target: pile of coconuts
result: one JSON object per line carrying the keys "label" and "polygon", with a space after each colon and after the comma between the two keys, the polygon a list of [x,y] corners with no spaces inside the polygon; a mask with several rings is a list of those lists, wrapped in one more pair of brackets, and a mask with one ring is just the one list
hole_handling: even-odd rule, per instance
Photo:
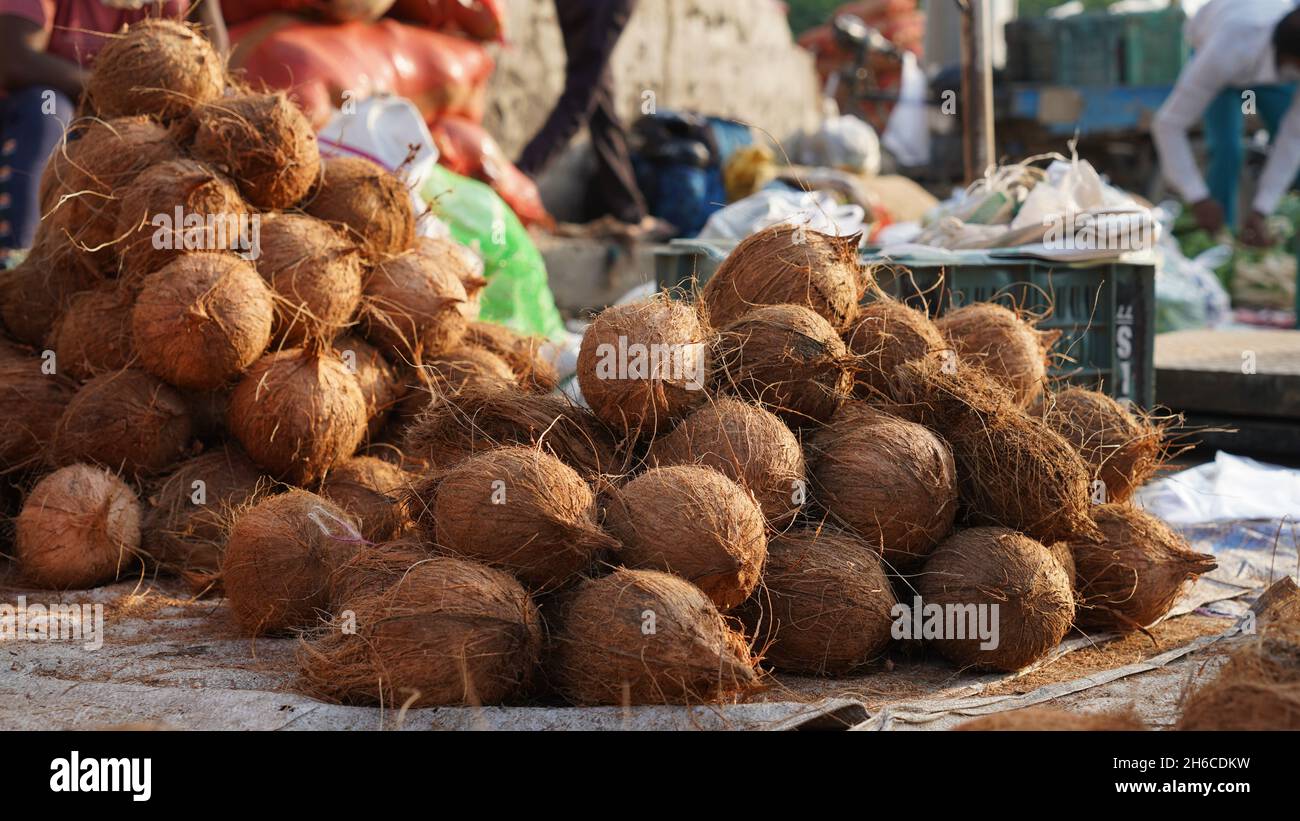
{"label": "pile of coconuts", "polygon": [[[2,468],[25,495],[15,519],[14,573],[31,587],[82,588],[147,574],[175,573],[208,595],[223,595],[230,628],[246,636],[298,636],[298,690],[332,702],[403,707],[564,701],[575,705],[692,704],[745,699],[775,674],[840,675],[869,672],[899,640],[900,614],[918,606],[993,607],[1001,641],[991,648],[972,635],[917,635],[956,667],[1017,671],[1049,655],[1069,630],[1141,630],[1168,612],[1184,584],[1213,566],[1162,524],[1125,503],[1163,459],[1164,429],[1091,391],[1052,391],[1045,374],[1052,337],[1004,306],[970,306],[939,322],[883,294],[857,258],[857,241],[782,224],[748,237],[691,301],[661,296],[600,311],[586,330],[577,361],[581,403],[563,394],[538,342],[476,319],[475,298],[484,281],[466,249],[421,237],[403,182],[360,158],[321,158],[309,127],[285,97],[253,93],[231,81],[205,41],[184,26],[152,22],[130,29],[98,59],[87,105],[98,117],[60,147],[41,184],[47,218],[29,258],[0,282],[0,389],[12,420],[0,437]],[[161,212],[258,221],[260,254],[191,244],[185,227],[155,220]]]}

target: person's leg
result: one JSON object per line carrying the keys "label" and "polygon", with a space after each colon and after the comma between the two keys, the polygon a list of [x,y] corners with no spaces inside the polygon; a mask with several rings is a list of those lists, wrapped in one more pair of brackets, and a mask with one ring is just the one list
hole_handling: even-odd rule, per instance
{"label": "person's leg", "polygon": [[1244,119],[1242,109],[1243,101],[1239,90],[1225,89],[1208,107],[1204,120],[1205,135],[1209,156],[1207,172],[1207,184],[1213,198],[1223,207],[1227,226],[1235,227],[1237,212],[1237,194],[1243,158],[1242,140]]}
{"label": "person's leg", "polygon": [[591,186],[603,213],[608,213],[624,223],[638,224],[648,215],[648,207],[637,183],[627,140],[627,134],[615,110],[612,75],[608,70],[602,74],[596,96],[596,104],[588,124],[597,165]]}
{"label": "person's leg", "polygon": [[72,116],[73,104],[65,95],[49,89],[30,87],[14,91],[0,101],[0,249],[16,249],[30,247],[40,220],[39,183],[46,162],[60,141],[63,133]]}

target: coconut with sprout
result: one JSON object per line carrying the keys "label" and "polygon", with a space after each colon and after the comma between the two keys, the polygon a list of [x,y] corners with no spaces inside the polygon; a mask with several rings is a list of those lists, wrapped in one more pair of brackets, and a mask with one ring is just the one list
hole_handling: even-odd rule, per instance
{"label": "coconut with sprout", "polygon": [[361,248],[369,261],[377,262],[411,249],[415,236],[415,215],[408,190],[399,179],[371,161],[357,157],[333,157],[323,160],[321,180],[315,191],[302,206],[306,212],[320,219],[341,225]]}
{"label": "coconut with sprout", "polygon": [[107,282],[97,288],[75,294],[53,328],[51,340],[60,370],[76,379],[87,379],[98,373],[119,370],[129,365],[135,356],[131,317],[136,295],[131,290],[113,282]]}
{"label": "coconut with sprout", "polygon": [[548,676],[566,698],[576,705],[624,705],[710,702],[734,698],[755,688],[758,677],[744,638],[730,627],[701,589],[676,576],[656,571],[620,569],[605,577],[584,581],[563,604],[546,665]]}
{"label": "coconut with sprout", "polygon": [[379,436],[391,410],[405,394],[405,388],[392,364],[380,354],[379,350],[358,337],[349,334],[337,338],[333,344],[333,348],[345,365],[355,376],[365,398],[368,421],[368,438],[374,440]]}
{"label": "coconut with sprout", "polygon": [[466,331],[464,340],[466,344],[480,347],[498,356],[508,364],[520,385],[537,393],[547,393],[557,388],[559,379],[555,366],[541,354],[540,349],[544,340],[538,337],[525,337],[498,323],[477,321],[470,324]]}
{"label": "coconut with sprout", "polygon": [[34,243],[24,260],[12,269],[0,271],[0,319],[13,338],[29,345],[40,346],[45,344],[59,317],[67,308],[75,294],[95,288],[104,282],[105,278],[92,260],[78,251],[67,237],[60,233],[38,230]]}
{"label": "coconut with sprout", "polygon": [[77,391],[77,385],[65,376],[43,372],[44,359],[6,345],[0,347],[0,405],[4,410],[4,420],[0,427],[0,473],[33,465],[46,457],[59,418]]}
{"label": "coconut with sprout", "polygon": [[1077,622],[1083,627],[1125,631],[1145,628],[1164,616],[1173,606],[1187,583],[1218,566],[1213,556],[1192,551],[1184,539],[1156,517],[1126,505],[1108,504],[1094,507],[1094,519],[1101,533],[1099,540],[1075,539],[1070,544],[1076,567],[1077,582],[1081,601]]}
{"label": "coconut with sprout", "polygon": [[357,551],[362,542],[353,522],[334,504],[308,491],[293,489],[264,499],[240,511],[231,526],[221,567],[222,581],[232,613],[240,629],[251,636],[311,627],[318,622],[328,604],[328,582],[334,572]]}
{"label": "coconut with sprout", "polygon": [[605,527],[621,543],[616,555],[619,563],[629,568],[662,570],[683,577],[698,586],[723,613],[745,601],[758,585],[766,554],[767,541],[764,517],[752,494],[716,470],[704,466],[684,465],[650,469],[612,492],[605,509]]}
{"label": "coconut with sprout", "polygon": [[715,469],[753,493],[770,525],[778,527],[791,521],[802,506],[806,467],[798,439],[778,417],[760,406],[729,397],[722,397],[700,408],[684,419],[671,433],[652,442],[647,458],[648,464],[661,466],[699,464]]}
{"label": "coconut with sprout", "polygon": [[383,590],[362,589],[342,599],[338,607],[354,614],[356,632],[337,630],[300,649],[300,688],[315,697],[344,703],[421,706],[498,704],[524,692],[535,671],[542,651],[542,626],[539,613],[523,587],[506,573],[463,559],[440,557],[417,563]]}
{"label": "coconut with sprout", "polygon": [[258,271],[278,295],[276,337],[286,347],[300,344],[309,336],[330,340],[351,323],[361,303],[362,289],[362,267],[359,248],[329,224],[303,214],[285,213],[263,217],[260,229],[260,253],[254,262]]}
{"label": "coconut with sprout", "polygon": [[924,565],[916,584],[927,611],[934,605],[943,608],[945,631],[950,623],[954,628],[952,635],[926,636],[942,655],[959,666],[1006,671],[1018,671],[1045,656],[1058,645],[1071,626],[1075,605],[1069,578],[1055,557],[1040,543],[1020,533],[1003,528],[981,527],[958,531],[940,544]]}
{"label": "coconut with sprout", "polygon": [[86,97],[101,117],[149,115],[165,120],[183,116],[200,104],[221,97],[225,84],[224,60],[196,27],[168,19],[146,19],[132,25],[122,34],[110,36],[96,56],[86,86]]}
{"label": "coconut with sprout", "polygon": [[354,454],[367,429],[366,399],[355,377],[333,352],[314,347],[281,350],[263,356],[245,374],[232,395],[228,412],[228,428],[254,461],[272,475],[297,484],[310,484],[322,478],[332,465]]}
{"label": "coconut with sprout", "polygon": [[855,390],[859,397],[893,399],[897,368],[905,362],[934,357],[954,356],[950,346],[933,322],[926,314],[893,299],[882,297],[862,306],[858,317],[844,336],[851,354],[858,357],[854,364]]}
{"label": "coconut with sprout", "polygon": [[1109,396],[1086,388],[1072,387],[1048,396],[1038,410],[1049,426],[1073,445],[1091,468],[1094,479],[1104,483],[1107,501],[1119,503],[1127,501],[1136,489],[1158,470],[1164,455],[1163,438],[1164,432],[1160,426],[1134,413]]}
{"label": "coconut with sprout", "polygon": [[890,643],[896,600],[875,547],[849,534],[826,529],[795,529],[770,539],[763,584],[739,612],[765,662],[779,671],[817,675],[839,675],[850,672],[879,656]]}
{"label": "coconut with sprout", "polygon": [[363,536],[370,542],[381,542],[396,538],[404,527],[406,520],[399,502],[411,485],[414,478],[397,465],[376,457],[363,455],[350,458],[335,464],[330,470],[320,488],[321,495],[338,505],[356,521]]}
{"label": "coconut with sprout", "polygon": [[96,376],[80,387],[59,417],[51,444],[52,458],[56,464],[65,465],[77,462],[94,462],[133,476],[148,476],[162,472],[185,456],[193,441],[192,421],[184,397],[173,388],[150,374],[138,369],[129,368]]}
{"label": "coconut with sprout", "polygon": [[143,368],[175,386],[197,391],[214,390],[236,377],[261,356],[270,342],[273,317],[272,294],[254,268],[234,254],[217,252],[189,252],[181,255],[144,279],[132,315],[134,343]]}
{"label": "coconut with sprout", "polygon": [[438,266],[418,254],[408,252],[386,260],[371,271],[364,285],[365,308],[363,314],[363,325],[366,336],[386,355],[415,365],[423,358],[452,350],[460,344],[468,324],[467,299],[463,286],[453,271]]}
{"label": "coconut with sprout", "polygon": [[793,427],[828,421],[849,393],[852,385],[847,349],[831,324],[810,309],[795,305],[774,305],[755,309],[723,328],[718,337],[711,366],[714,386],[719,390],[753,399],[771,410]]}
{"label": "coconut with sprout", "polygon": [[859,298],[864,290],[864,276],[857,259],[858,235],[840,238],[786,223],[763,229],[749,236],[725,259],[703,288],[700,299],[713,327],[721,327],[737,320],[754,308],[761,306],[791,304],[809,308],[827,320],[837,332],[847,330],[857,315]]}
{"label": "coconut with sprout", "polygon": [[115,475],[101,468],[84,464],[72,464],[50,473],[34,486],[15,522],[15,551],[24,580],[45,588],[87,588],[106,583],[140,569],[140,505],[132,489]]}
{"label": "coconut with sprout", "polygon": [[1042,396],[1046,383],[1049,351],[1060,337],[1060,331],[1040,331],[1012,310],[994,303],[973,303],[947,313],[936,321],[937,326],[955,348],[963,363],[985,368],[994,379],[1008,387],[1014,395],[1017,407],[1028,408]]}

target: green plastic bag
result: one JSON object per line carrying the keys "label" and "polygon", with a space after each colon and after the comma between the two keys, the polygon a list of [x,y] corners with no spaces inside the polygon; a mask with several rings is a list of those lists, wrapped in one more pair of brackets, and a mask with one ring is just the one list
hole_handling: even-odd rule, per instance
{"label": "green plastic bag", "polygon": [[457,174],[437,165],[426,181],[420,195],[430,206],[432,213],[448,225],[454,239],[476,250],[484,259],[487,285],[481,293],[481,320],[503,324],[520,333],[560,340],[566,330],[550,289],[544,260],[521,223],[504,201],[486,184]]}

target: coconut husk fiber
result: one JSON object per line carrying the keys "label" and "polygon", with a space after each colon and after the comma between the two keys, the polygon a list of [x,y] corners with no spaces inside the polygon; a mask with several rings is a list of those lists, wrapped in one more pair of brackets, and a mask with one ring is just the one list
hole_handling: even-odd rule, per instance
{"label": "coconut husk fiber", "polygon": [[45,373],[45,359],[5,344],[1,349],[5,352],[0,356],[0,405],[4,410],[4,420],[0,427],[0,474],[34,465],[45,459],[59,418],[77,390],[76,383],[59,373]]}
{"label": "coconut husk fiber", "polygon": [[371,161],[357,157],[331,157],[323,160],[320,183],[302,206],[307,213],[322,220],[340,225],[361,248],[366,259],[371,262],[380,262],[410,249],[415,237],[415,216],[408,191],[399,179]]}
{"label": "coconut husk fiber", "polygon": [[404,707],[500,704],[524,692],[541,656],[542,638],[541,618],[525,590],[509,574],[462,559],[441,556],[414,565],[390,586],[376,593],[366,588],[340,602],[340,611],[349,611],[355,621],[356,633],[342,632],[339,619],[330,634],[301,647],[299,688],[313,697],[336,702]]}
{"label": "coconut husk fiber", "polygon": [[577,363],[577,378],[583,397],[596,415],[614,430],[632,436],[650,436],[671,427],[672,420],[679,419],[704,402],[707,383],[707,344],[713,335],[692,306],[663,296],[648,300],[607,308],[595,317],[583,336]]}
{"label": "coconut husk fiber", "polygon": [[1060,339],[1060,331],[1040,331],[1014,311],[994,303],[974,303],[946,313],[934,323],[956,349],[963,363],[984,368],[998,382],[1011,389],[1018,407],[1029,408],[1042,396],[1046,383],[1050,348]]}
{"label": "coconut husk fiber", "polygon": [[130,368],[96,376],[81,386],[64,409],[56,425],[50,448],[52,461],[60,466],[82,461],[96,463],[130,476],[143,477],[161,473],[188,454],[194,439],[192,422],[184,397],[172,387],[142,370]]}
{"label": "coconut husk fiber", "polygon": [[466,331],[464,342],[484,349],[494,354],[507,363],[521,386],[538,393],[549,393],[557,388],[559,380],[555,366],[538,353],[544,340],[538,337],[528,337],[518,334],[506,326],[493,322],[476,321],[470,324]]}
{"label": "coconut husk fiber", "polygon": [[738,612],[766,665],[782,672],[832,676],[845,674],[877,658],[890,643],[896,599],[875,547],[850,534],[827,528],[800,528],[787,531],[770,540],[762,585]]}
{"label": "coconut husk fiber", "polygon": [[806,464],[798,439],[778,417],[760,406],[729,397],[719,397],[690,414],[668,435],[655,438],[645,460],[651,466],[700,465],[714,469],[752,492],[771,527],[780,527],[790,522],[802,507],[801,495],[806,479]]}
{"label": "coconut husk fiber", "polygon": [[50,473],[34,486],[15,522],[15,553],[22,576],[26,581],[43,588],[61,589],[94,587],[140,571],[140,506],[134,491],[118,477],[101,468],[84,464],[73,464]]}
{"label": "coconut husk fiber", "polygon": [[[1076,610],[1070,582],[1059,562],[1042,544],[1022,534],[1004,528],[980,527],[957,531],[937,547],[923,566],[916,588],[925,606],[988,607],[987,617],[993,625],[992,605],[997,605],[997,647],[983,648],[979,637],[958,638],[956,633],[928,641],[939,653],[959,667],[1008,671],[1018,671],[1045,656],[1059,644],[1070,627]],[[951,620],[955,625],[970,627],[968,613]]]}
{"label": "coconut husk fiber", "polygon": [[701,589],[676,576],[658,571],[620,569],[605,577],[585,581],[563,601],[545,665],[548,677],[568,701],[578,706],[698,703],[732,700],[757,687],[759,677],[744,638],[730,627]]}
{"label": "coconut husk fiber", "polygon": [[91,106],[103,117],[149,115],[168,120],[188,114],[196,105],[221,97],[225,83],[225,65],[223,59],[195,26],[167,19],[148,19],[132,24],[124,34],[111,35],[96,57],[86,85],[86,96]]}
{"label": "coconut husk fiber", "polygon": [[404,384],[400,381],[395,368],[377,349],[355,335],[349,334],[336,338],[332,347],[346,366],[354,375],[365,399],[368,422],[367,438],[371,440],[378,438],[392,410],[402,398],[406,391]]}
{"label": "coconut husk fiber", "polygon": [[848,423],[834,423],[811,435],[806,447],[815,499],[837,523],[853,531],[882,554],[890,567],[901,570],[915,569],[953,528],[958,508],[958,486],[955,462],[947,443],[927,428],[883,413],[866,416],[858,414]]}
{"label": "coconut husk fiber", "polygon": [[330,612],[337,613],[344,609],[344,602],[362,595],[373,596],[381,593],[398,581],[416,565],[431,559],[437,555],[430,544],[417,532],[409,532],[397,538],[360,547],[354,555],[338,567],[331,575],[328,585]]}
{"label": "coconut husk fiber", "polygon": [[1176,730],[1300,730],[1300,619],[1294,611],[1271,614],[1265,611],[1259,623],[1259,632],[1233,653],[1213,677],[1195,683],[1180,697],[1182,712]]}
{"label": "coconut husk fiber", "polygon": [[1076,566],[1077,580],[1081,601],[1077,622],[1083,627],[1126,632],[1147,627],[1165,615],[1174,606],[1186,583],[1218,566],[1213,556],[1192,551],[1186,541],[1159,519],[1127,505],[1109,504],[1094,507],[1092,515],[1101,534],[1099,539],[1076,539],[1069,542]]}
{"label": "coconut husk fiber", "polygon": [[614,540],[595,523],[595,495],[575,470],[539,448],[503,447],[474,455],[446,470],[430,474],[415,483],[409,494],[408,508],[414,520],[439,547],[451,553],[511,572],[532,591],[548,591],[561,587],[592,566],[601,552],[615,546]]}
{"label": "coconut husk fiber", "polygon": [[862,306],[856,319],[844,335],[849,351],[857,357],[854,365],[855,393],[862,398],[895,399],[894,388],[897,368],[905,362],[922,359],[956,355],[951,346],[926,314],[890,298],[881,297]]}
{"label": "coconut husk fiber", "polygon": [[414,478],[400,467],[377,457],[361,455],[336,463],[330,470],[320,488],[321,495],[336,504],[353,518],[365,539],[371,542],[381,542],[397,538],[406,524],[406,518],[399,502],[410,489]]}
{"label": "coconut husk fiber", "polygon": [[194,109],[185,125],[192,156],[221,169],[237,182],[245,199],[260,210],[272,210],[292,207],[305,197],[321,176],[321,162],[315,133],[309,120],[284,92],[262,94],[236,94],[201,104]]}
{"label": "coconut husk fiber", "polygon": [[837,237],[810,230],[803,226],[785,224],[766,228],[747,237],[723,262],[702,289],[700,299],[711,326],[721,327],[739,319],[753,308],[768,305],[794,304],[809,308],[824,318],[838,331],[847,330],[857,315],[859,298],[867,281],[857,259],[857,247],[861,236]]}
{"label": "coconut husk fiber", "polygon": [[143,279],[132,313],[133,338],[142,368],[173,385],[195,391],[215,390],[241,374],[264,353],[271,339],[274,305],[271,291],[251,265],[233,254],[221,252],[185,252]]}
{"label": "coconut husk fiber", "polygon": [[613,435],[592,413],[557,394],[540,395],[498,385],[472,385],[454,395],[435,397],[405,433],[406,451],[426,460],[435,467],[448,468],[470,455],[504,445],[536,446],[553,455],[588,478],[604,473],[619,474],[626,468],[627,456],[617,448]]}
{"label": "coconut husk fiber", "polygon": [[1148,418],[1134,413],[1109,396],[1086,388],[1072,387],[1046,396],[1038,411],[1050,427],[1073,445],[1091,468],[1094,479],[1103,482],[1106,490],[1106,501],[1120,503],[1128,501],[1136,489],[1155,474],[1165,457],[1164,430]]}
{"label": "coconut husk fiber", "polygon": [[346,513],[329,501],[313,493],[297,489],[292,489],[264,498],[238,512],[231,527],[221,567],[221,579],[232,614],[241,632],[252,636],[315,627],[329,604],[328,584],[332,574],[365,543]]}
{"label": "coconut husk fiber", "polygon": [[282,213],[262,217],[260,232],[260,254],[254,262],[258,271],[274,290],[278,298],[275,336],[284,346],[300,345],[308,336],[331,340],[352,322],[361,304],[362,292],[362,269],[360,249],[333,226],[304,214]]}
{"label": "coconut husk fiber", "polygon": [[713,468],[691,465],[652,468],[612,492],[605,508],[605,526],[619,542],[616,559],[624,567],[667,571],[686,579],[700,588],[723,613],[741,604],[757,588],[768,548],[763,514],[752,494]]}
{"label": "coconut husk fiber", "polygon": [[33,245],[25,259],[12,269],[0,272],[0,316],[6,329],[14,339],[33,346],[44,346],[59,317],[66,309],[75,294],[97,287],[106,279],[90,257],[78,251],[67,237],[60,233],[38,229]]}
{"label": "coconut husk fiber", "polygon": [[461,343],[469,322],[467,295],[455,272],[413,252],[406,252],[377,264],[365,280],[362,323],[366,337],[379,348],[384,355],[401,362],[419,364],[424,358],[453,350]]}
{"label": "coconut husk fiber", "polygon": [[474,320],[478,320],[481,294],[489,282],[484,276],[485,267],[482,259],[474,250],[450,237],[438,237],[420,236],[415,238],[411,248],[416,253],[429,259],[434,265],[444,267],[455,272],[466,292],[468,303],[467,315]]}
{"label": "coconut husk fiber", "polygon": [[133,291],[115,282],[106,282],[96,288],[74,294],[52,330],[50,341],[58,359],[58,368],[73,378],[83,380],[103,372],[119,370],[130,365],[135,356],[131,319],[135,300]]}
{"label": "coconut husk fiber", "polygon": [[1137,714],[1132,705],[1123,709],[1090,713],[1074,712],[1049,706],[1037,706],[997,713],[969,720],[952,728],[957,731],[1143,731],[1149,729]]}
{"label": "coconut husk fiber", "polygon": [[809,309],[794,305],[773,305],[754,309],[722,329],[717,338],[712,357],[711,374],[715,390],[748,398],[766,407],[793,427],[827,422],[851,391],[850,357],[844,344],[831,325],[823,318]]}
{"label": "coconut husk fiber", "polygon": [[408,384],[407,398],[402,401],[404,405],[409,403],[408,419],[417,416],[436,395],[453,395],[464,391],[468,385],[512,388],[518,385],[514,372],[502,358],[483,348],[471,345],[461,345],[453,350],[425,358],[423,364],[412,370],[413,384]]}

